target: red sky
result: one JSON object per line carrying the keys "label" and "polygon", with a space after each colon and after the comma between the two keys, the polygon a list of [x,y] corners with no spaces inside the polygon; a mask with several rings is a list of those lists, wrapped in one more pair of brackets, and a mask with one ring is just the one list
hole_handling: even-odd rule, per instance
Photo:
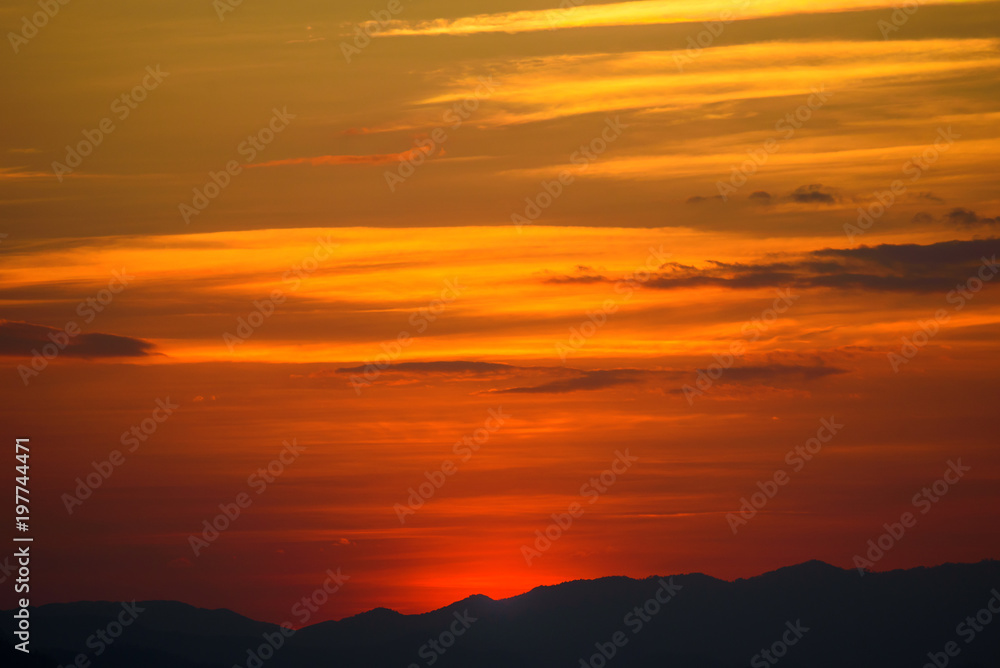
{"label": "red sky", "polygon": [[[846,567],[907,510],[918,520],[875,570],[996,558],[998,510],[995,411],[1000,294],[995,279],[998,2],[926,4],[903,22],[887,2],[695,3],[648,0],[556,10],[537,2],[488,2],[472,17],[465,5],[442,0],[408,5],[355,54],[354,28],[381,8],[350,2],[331,10],[305,1],[270,7],[245,3],[220,21],[209,4],[67,5],[35,37],[4,55],[1,84],[19,102],[0,111],[0,375],[6,439],[29,437],[38,601],[174,599],[277,622],[338,567],[350,580],[312,620],[336,619],[378,606],[419,613],[477,593],[501,597],[576,578],[701,572],[732,579],[815,558]],[[189,538],[243,492],[252,501],[220,536],[195,554]],[[65,495],[118,449],[126,460],[70,514]],[[778,472],[788,480],[735,535],[728,516]],[[585,511],[529,564],[522,549],[575,502]],[[970,468],[936,503],[914,501],[957,461]],[[67,174],[67,145],[89,141],[105,116],[116,126]],[[278,457],[287,441],[305,448],[265,487],[254,473]],[[397,509],[429,477],[445,483],[401,523]],[[843,424],[807,463],[795,459],[825,420]],[[599,494],[591,481],[625,452],[637,459]],[[10,31],[32,3],[0,9]],[[33,355],[51,341],[65,343],[50,361]],[[148,429],[133,452],[126,431]],[[704,29],[735,6],[736,20]]]}

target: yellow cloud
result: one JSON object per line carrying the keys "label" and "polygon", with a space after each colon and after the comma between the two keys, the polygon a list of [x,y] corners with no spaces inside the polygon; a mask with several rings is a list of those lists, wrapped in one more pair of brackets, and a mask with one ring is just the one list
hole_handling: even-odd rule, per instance
{"label": "yellow cloud", "polygon": [[[637,109],[673,110],[698,107],[714,103],[809,94],[812,88],[825,84],[828,90],[851,88],[889,80],[898,85],[947,74],[996,69],[1000,60],[995,39],[958,40],[932,40],[877,42],[778,42],[725,47],[706,51],[694,65],[681,70],[675,64],[676,51],[652,51],[524,59],[504,64],[495,77],[500,83],[491,100],[491,110],[477,119],[481,125],[504,125],[542,121],[571,115]],[[421,100],[423,104],[447,104],[463,99],[474,80],[457,80],[452,90]]]}
{"label": "yellow cloud", "polygon": [[815,0],[807,4],[790,0],[714,0],[710,1],[646,0],[605,4],[572,6],[573,0],[568,0],[552,9],[483,14],[452,19],[440,19],[421,21],[392,21],[388,28],[378,34],[382,36],[411,35],[464,35],[495,32],[513,33],[587,27],[666,24],[718,20],[749,19],[793,14],[850,11],[896,7],[897,2],[870,0]]}

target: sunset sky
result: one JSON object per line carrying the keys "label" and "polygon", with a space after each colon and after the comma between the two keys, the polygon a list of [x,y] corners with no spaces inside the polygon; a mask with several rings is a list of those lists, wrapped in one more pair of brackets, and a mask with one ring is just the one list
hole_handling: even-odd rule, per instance
{"label": "sunset sky", "polygon": [[[0,371],[6,440],[29,437],[38,601],[173,599],[277,622],[338,567],[351,580],[310,620],[337,619],[379,606],[420,613],[479,592],[497,598],[572,579],[698,572],[732,580],[815,558],[846,567],[907,510],[919,519],[874,570],[998,558],[997,374],[1000,370],[1000,197],[996,180],[1000,137],[1000,2],[927,2],[903,10],[877,0],[641,0],[603,4],[550,0],[281,2],[76,2],[28,29],[38,4],[14,1],[0,8],[7,45],[0,49]],[[189,539],[242,492],[253,502],[197,556]],[[734,534],[731,514],[779,470],[790,480]],[[576,501],[585,511],[529,565],[523,548]],[[959,460],[971,469],[923,514],[913,500]],[[454,466],[431,498],[401,521],[398,508],[449,459]],[[118,449],[125,460],[81,503],[66,503],[79,484]],[[785,456],[816,436],[824,420],[843,425],[807,463]],[[286,442],[304,447],[263,490],[254,474],[280,456]],[[600,495],[587,486],[626,451],[636,460]]]}

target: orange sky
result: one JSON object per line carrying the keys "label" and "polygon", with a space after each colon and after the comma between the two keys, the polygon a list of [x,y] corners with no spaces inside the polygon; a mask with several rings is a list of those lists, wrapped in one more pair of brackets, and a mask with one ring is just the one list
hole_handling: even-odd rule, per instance
{"label": "orange sky", "polygon": [[[1000,297],[991,260],[1000,249],[996,179],[1000,2],[929,3],[904,16],[886,2],[623,2],[564,8],[528,0],[466,4],[434,0],[408,5],[360,39],[355,29],[387,5],[245,2],[220,20],[210,3],[70,4],[3,58],[0,83],[15,103],[0,110],[0,374],[7,438],[30,436],[40,601],[171,598],[276,622],[338,566],[351,580],[311,621],[338,618],[378,606],[418,613],[476,593],[500,597],[575,578],[699,571],[731,579],[815,558],[845,567],[958,458],[972,468],[876,566],[876,570],[997,557],[996,383]],[[726,517],[781,469],[791,479],[735,536]],[[253,502],[197,556],[189,537],[242,492]],[[64,496],[117,449],[126,460],[70,514]],[[585,511],[529,564],[523,548],[576,501]],[[845,426],[797,471],[785,458],[832,418]],[[264,489],[247,479],[293,442],[306,448]],[[401,523],[396,507],[451,460],[440,489]],[[637,459],[601,494],[586,486],[626,450]],[[7,33],[36,5],[18,2],[0,10]],[[156,426],[132,452],[122,432]],[[179,406],[161,423],[150,417],[166,399]],[[51,361],[33,354],[61,341]]]}

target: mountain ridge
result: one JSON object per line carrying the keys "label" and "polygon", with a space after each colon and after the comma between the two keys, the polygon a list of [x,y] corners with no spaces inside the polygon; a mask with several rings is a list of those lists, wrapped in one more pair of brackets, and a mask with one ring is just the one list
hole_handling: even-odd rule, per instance
{"label": "mountain ridge", "polygon": [[[334,620],[326,620],[298,628],[298,630],[332,622],[339,622],[386,611],[405,617],[425,615],[447,610],[470,600],[486,600],[497,604],[523,597],[533,593],[580,583],[594,583],[618,579],[634,582],[643,582],[665,578],[703,578],[707,581],[728,584],[750,582],[778,574],[799,573],[807,568],[849,574],[857,569],[845,569],[817,559],[812,560],[781,567],[755,575],[727,580],[700,572],[678,573],[667,575],[651,575],[640,578],[622,575],[611,575],[594,578],[580,578],[549,585],[538,585],[521,593],[506,597],[494,599],[484,594],[471,594],[466,597],[440,607],[421,612],[406,613],[384,606],[379,606]],[[172,599],[147,599],[137,604],[155,604],[178,605],[202,612],[215,613],[229,613],[248,621],[278,627],[279,623],[258,620],[228,608],[208,608]],[[973,566],[981,564],[1000,564],[1000,559],[983,559],[977,562],[945,562],[932,566],[920,566],[869,572],[868,575],[885,576],[897,573],[906,573],[953,567]],[[99,600],[82,600],[80,601],[47,603],[36,607],[32,605],[32,610],[54,609],[61,606],[104,605],[120,606],[123,601]],[[3,614],[13,610],[0,610]]]}
{"label": "mountain ridge", "polygon": [[[797,628],[803,636],[782,660],[782,668],[853,665],[886,668],[924,665],[928,652],[940,652],[948,641],[957,641],[956,626],[995,599],[1000,612],[1000,561],[989,559],[974,563],[953,563],[863,574],[815,560],[729,581],[698,573],[643,577],[611,576],[540,586],[500,600],[477,593],[435,610],[408,615],[383,607],[339,619],[314,623],[281,638],[279,625],[257,621],[225,608],[206,609],[175,601],[141,601],[135,604],[146,609],[100,660],[105,668],[258,668],[254,658],[265,668],[422,666],[477,668],[569,666],[595,668],[602,662],[635,668],[669,665],[694,668],[733,668],[743,666]],[[86,648],[86,635],[104,626],[121,607],[120,602],[51,603],[32,609],[34,646],[53,661],[68,665]],[[947,665],[954,668],[983,668],[1000,664],[1000,614],[995,628],[986,629]],[[8,614],[0,624],[12,632]],[[616,636],[623,646],[608,645]]]}

